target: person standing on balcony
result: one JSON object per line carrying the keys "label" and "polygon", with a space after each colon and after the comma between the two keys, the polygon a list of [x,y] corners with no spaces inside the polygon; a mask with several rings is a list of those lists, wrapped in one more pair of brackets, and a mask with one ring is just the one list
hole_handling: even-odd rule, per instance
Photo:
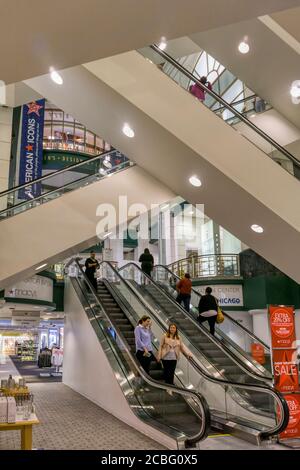
{"label": "person standing on balcony", "polygon": [[176,288],[178,292],[178,295],[176,299],[179,304],[183,303],[186,310],[188,313],[190,310],[190,302],[191,298],[192,284],[189,273],[185,273],[184,277],[177,283]]}
{"label": "person standing on balcony", "polygon": [[217,317],[218,309],[218,303],[216,299],[212,294],[212,290],[211,287],[207,287],[205,291],[205,295],[201,296],[198,307],[199,313],[198,320],[201,325],[204,321],[208,321],[210,329],[210,333],[214,336],[215,330],[215,325]]}
{"label": "person standing on balcony", "polygon": [[144,273],[151,277],[151,273],[153,269],[154,263],[154,259],[148,248],[145,248],[143,255],[142,253],[139,259],[139,262],[141,262],[141,268]]}
{"label": "person standing on balcony", "polygon": [[[205,100],[205,91],[203,87],[197,83],[195,83],[189,87],[189,89],[190,93],[194,95],[199,101],[204,102]],[[206,76],[202,76],[200,79],[200,82],[210,90],[212,90],[212,86],[210,82],[208,81]]]}

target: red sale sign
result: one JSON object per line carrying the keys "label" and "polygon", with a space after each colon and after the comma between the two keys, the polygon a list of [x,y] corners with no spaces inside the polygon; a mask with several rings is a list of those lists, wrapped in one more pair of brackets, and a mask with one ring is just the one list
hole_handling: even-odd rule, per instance
{"label": "red sale sign", "polygon": [[265,351],[264,346],[258,343],[252,343],[251,346],[251,350],[252,358],[261,364],[265,364]]}
{"label": "red sale sign", "polygon": [[298,438],[300,435],[300,394],[291,394],[284,397],[287,402],[289,409],[290,416],[289,423],[287,427],[280,435],[280,439],[294,438]]}
{"label": "red sale sign", "polygon": [[288,393],[298,391],[299,387],[298,367],[296,359],[297,359],[297,350],[284,350],[278,349],[273,351],[273,366],[274,374],[275,388],[279,391],[283,393]]}
{"label": "red sale sign", "polygon": [[273,349],[276,348],[295,348],[296,340],[295,334],[294,311],[294,307],[276,306],[270,306],[269,311],[272,345]]}

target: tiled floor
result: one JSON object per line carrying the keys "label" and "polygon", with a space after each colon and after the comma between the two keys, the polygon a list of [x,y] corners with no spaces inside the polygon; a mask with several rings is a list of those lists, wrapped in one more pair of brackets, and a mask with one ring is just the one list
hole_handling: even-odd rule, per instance
{"label": "tiled floor", "polygon": [[[69,450],[73,449],[100,450],[164,450],[162,446],[115,418],[99,407],[61,383],[34,383],[29,385],[30,389],[33,394],[36,407],[36,412],[41,424],[34,427],[33,438],[33,445],[35,449]],[[287,448],[275,444],[262,447],[255,446],[232,436],[225,435],[217,437],[213,436],[208,438],[199,445],[200,450],[264,450],[268,449],[287,450]],[[0,432],[0,450],[12,450],[20,448],[20,432],[11,431]],[[19,374],[9,358],[0,362],[0,378],[7,378],[10,373],[17,378]]]}
{"label": "tiled floor", "polygon": [[[41,422],[39,426],[34,426],[33,441],[33,447],[39,449],[95,449],[99,450],[130,449],[155,450],[164,449],[162,446],[110,415],[99,407],[64,385],[60,383],[44,383],[42,384],[30,384],[30,389],[34,395],[37,415]],[[20,448],[20,432],[11,431],[0,432],[0,450],[11,450]]]}

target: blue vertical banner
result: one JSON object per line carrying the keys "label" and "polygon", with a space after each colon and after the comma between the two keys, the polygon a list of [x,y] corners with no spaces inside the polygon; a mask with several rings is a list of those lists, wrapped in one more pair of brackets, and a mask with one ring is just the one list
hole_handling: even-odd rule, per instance
{"label": "blue vertical banner", "polygon": [[[41,99],[30,103],[23,106],[22,113],[22,128],[20,154],[19,179],[19,186],[30,182],[42,176],[43,146],[44,119],[45,105],[45,99]],[[41,183],[34,183],[36,184],[29,185],[19,191],[18,197],[21,199],[29,200],[41,195]]]}

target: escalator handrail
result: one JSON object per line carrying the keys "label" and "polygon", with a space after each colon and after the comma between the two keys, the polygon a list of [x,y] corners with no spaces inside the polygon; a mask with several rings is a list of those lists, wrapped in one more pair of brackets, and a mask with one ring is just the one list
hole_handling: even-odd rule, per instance
{"label": "escalator handrail", "polygon": [[[243,325],[242,325],[236,320],[232,317],[226,312],[222,310],[223,315],[236,325],[257,342],[258,342],[263,345],[266,350],[270,352],[270,347],[254,334]],[[168,271],[172,276],[178,278],[176,279],[180,280],[180,277],[169,269],[169,268],[163,265],[159,264],[154,266],[154,270],[157,267],[161,267]],[[202,294],[194,289],[195,288],[192,288],[192,292],[199,297],[202,297]]]}
{"label": "escalator handrail", "polygon": [[[75,180],[63,185],[59,187],[44,193],[31,199],[22,201],[19,203],[12,206],[7,207],[7,208],[0,211],[0,215],[7,212],[12,211],[20,207],[43,199],[49,197],[49,195],[54,194],[71,186],[78,183],[79,184],[85,180],[91,177],[95,177],[96,173],[92,174],[87,174],[81,178]],[[114,173],[121,172],[124,168],[124,163],[129,166],[133,166],[129,160],[119,164],[113,167],[112,169]],[[106,175],[99,175],[99,179],[104,177]],[[56,176],[55,172],[51,175]]]}
{"label": "escalator handrail", "polygon": [[[186,358],[202,377],[205,377],[208,381],[227,387],[239,388],[245,390],[269,393],[278,405],[280,410],[280,421],[274,428],[267,431],[262,431],[260,434],[262,438],[266,438],[274,436],[281,433],[287,427],[289,420],[289,408],[287,403],[282,394],[273,387],[266,385],[244,384],[226,379],[221,379],[210,375],[198,365],[198,363],[192,358]],[[116,268],[108,261],[103,261],[99,264],[108,264],[116,276],[124,282],[135,297],[136,293],[128,281],[121,276]],[[145,307],[155,319],[155,321],[159,324],[163,331],[165,331],[165,325],[155,311],[146,305]],[[135,263],[128,263],[121,268],[132,264],[140,269]]]}
{"label": "escalator handrail", "polygon": [[287,150],[274,140],[262,130],[254,124],[234,108],[220,96],[212,90],[211,90],[200,82],[195,76],[179,63],[168,54],[160,49],[155,43],[149,47],[170,63],[181,72],[188,78],[199,85],[202,89],[216,100],[222,103],[225,108],[229,110],[232,114],[236,115],[239,119],[258,134],[270,144],[274,146],[276,149],[282,153],[298,167],[300,168],[300,161],[293,155]]}
{"label": "escalator handrail", "polygon": [[[242,99],[236,101],[232,101],[230,104],[231,106],[235,106],[249,101],[254,99],[258,96],[256,94],[252,94],[254,95],[251,95]],[[212,109],[214,110],[212,111],[216,113],[226,108],[223,107],[225,106],[222,106],[216,109]]]}
{"label": "escalator handrail", "polygon": [[[250,370],[244,363],[249,360],[243,355],[244,362],[241,358],[235,355],[233,356],[232,351],[224,344],[218,339],[210,334],[205,327],[198,322],[172,297],[165,291],[161,289],[151,277],[144,273],[141,269],[137,264],[133,262],[129,262],[122,266],[119,270],[120,272],[127,267],[133,266],[137,269],[148,279],[149,283],[154,285],[156,289],[159,289],[162,295],[168,299],[168,301],[172,303],[176,309],[180,310],[190,321],[196,329],[200,330],[208,339],[224,352],[225,355],[227,356],[243,370],[243,371],[254,379],[264,382],[268,379]],[[234,346],[233,342],[230,343]]]}
{"label": "escalator handrail", "polygon": [[56,176],[81,167],[88,164],[101,159],[118,151],[114,149],[102,153],[95,156],[86,160],[68,166],[59,170],[50,173],[41,177],[35,179],[27,183],[22,184],[6,190],[1,192],[0,193],[0,198],[4,196],[24,188],[35,184]]}
{"label": "escalator handrail", "polygon": [[[138,362],[127,346],[125,338],[117,326],[118,325],[113,324],[89,280],[83,271],[78,258],[73,258],[68,264],[75,262],[85,281],[89,286],[90,289],[106,320],[111,326],[117,334],[126,353],[137,369],[144,380],[153,387],[156,388],[177,393],[183,396],[195,399],[201,411],[202,425],[199,431],[196,435],[186,439],[186,444],[190,446],[191,445],[201,441],[207,437],[210,427],[211,420],[209,407],[204,397],[198,392],[190,390],[180,387],[159,382],[151,378],[144,370]],[[110,264],[110,268],[114,269]]]}

